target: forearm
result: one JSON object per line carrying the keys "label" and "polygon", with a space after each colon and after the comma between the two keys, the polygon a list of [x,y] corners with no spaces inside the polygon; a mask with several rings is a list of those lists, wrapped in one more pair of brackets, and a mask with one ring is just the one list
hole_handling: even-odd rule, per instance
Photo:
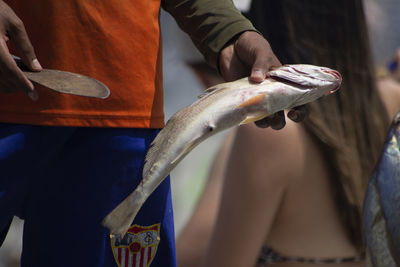
{"label": "forearm", "polygon": [[217,66],[217,60],[220,50],[235,36],[242,32],[249,30],[255,30],[252,24],[236,9],[231,0],[163,0],[163,8],[171,14],[176,20],[181,29],[187,33],[199,50],[204,56],[207,62],[213,66]]}
{"label": "forearm", "polygon": [[235,132],[233,131],[227,135],[213,159],[209,173],[207,183],[198,204],[195,209],[191,218],[177,240],[177,253],[178,265],[182,267],[195,266],[201,266],[202,260],[205,256],[207,248],[211,239],[218,211],[221,196],[223,181],[227,159],[228,158]]}

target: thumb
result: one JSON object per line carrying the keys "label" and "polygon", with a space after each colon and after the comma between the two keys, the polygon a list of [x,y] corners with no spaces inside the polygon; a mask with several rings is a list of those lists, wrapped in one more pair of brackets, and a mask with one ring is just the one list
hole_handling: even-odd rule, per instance
{"label": "thumb", "polygon": [[282,65],[270,49],[270,51],[267,50],[262,52],[255,56],[254,64],[252,66],[250,78],[251,81],[258,83],[263,82],[266,77],[269,70],[270,70],[278,67]]}
{"label": "thumb", "polygon": [[253,66],[252,70],[251,71],[250,80],[257,83],[261,83],[266,77],[267,70],[261,66]]}
{"label": "thumb", "polygon": [[24,26],[21,20],[18,20],[15,24],[11,26],[8,32],[10,40],[14,43],[16,49],[19,54],[24,65],[28,67],[32,71],[41,71],[42,67],[39,62],[35,54],[34,49],[31,43],[27,34]]}

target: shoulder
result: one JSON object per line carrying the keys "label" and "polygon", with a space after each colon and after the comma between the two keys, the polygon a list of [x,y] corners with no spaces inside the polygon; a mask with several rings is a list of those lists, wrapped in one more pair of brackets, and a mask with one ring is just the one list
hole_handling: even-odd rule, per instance
{"label": "shoulder", "polygon": [[299,145],[300,131],[300,124],[296,124],[288,120],[286,125],[283,129],[279,130],[274,130],[270,128],[260,128],[256,126],[252,123],[239,127],[236,138],[238,140],[246,143],[246,146],[259,156],[278,153],[282,154],[286,149],[290,149],[293,151],[284,156],[290,156],[299,149]]}
{"label": "shoulder", "polygon": [[253,177],[258,180],[262,176],[262,181],[266,183],[276,182],[287,185],[297,174],[301,172],[303,160],[305,156],[305,144],[304,131],[300,124],[295,123],[288,120],[286,126],[282,129],[277,131],[269,128],[265,129],[259,128],[252,123],[239,127],[235,139],[231,152],[231,157],[240,157],[243,162],[239,163],[249,172],[249,178]]}
{"label": "shoulder", "polygon": [[400,111],[400,83],[390,78],[384,78],[386,79],[382,79],[378,80],[378,89],[383,101],[386,108],[389,114],[390,118],[394,118],[393,117],[396,113]]}

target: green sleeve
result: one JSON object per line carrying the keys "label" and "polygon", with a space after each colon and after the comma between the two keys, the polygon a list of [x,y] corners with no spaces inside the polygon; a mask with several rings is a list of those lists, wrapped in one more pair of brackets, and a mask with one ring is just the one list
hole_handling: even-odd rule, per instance
{"label": "green sleeve", "polygon": [[254,26],[235,7],[232,0],[162,0],[162,7],[173,16],[182,30],[186,32],[191,38],[194,43],[210,65],[216,67],[219,53],[222,48],[234,37],[240,33],[249,30],[255,31]]}

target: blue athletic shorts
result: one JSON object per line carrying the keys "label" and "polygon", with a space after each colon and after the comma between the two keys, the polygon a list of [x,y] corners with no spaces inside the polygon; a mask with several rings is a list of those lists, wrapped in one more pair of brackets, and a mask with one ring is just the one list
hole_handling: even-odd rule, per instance
{"label": "blue athletic shorts", "polygon": [[111,239],[108,230],[101,225],[102,219],[128,195],[140,183],[144,156],[158,130],[152,129],[88,128],[35,126],[12,124],[0,124],[0,232],[4,231],[12,217],[16,215],[25,220],[23,239],[22,266],[31,267],[71,267],[82,266],[89,267],[112,266],[176,266],[173,218],[169,177],[160,185],[141,209],[127,235],[124,239]]}

